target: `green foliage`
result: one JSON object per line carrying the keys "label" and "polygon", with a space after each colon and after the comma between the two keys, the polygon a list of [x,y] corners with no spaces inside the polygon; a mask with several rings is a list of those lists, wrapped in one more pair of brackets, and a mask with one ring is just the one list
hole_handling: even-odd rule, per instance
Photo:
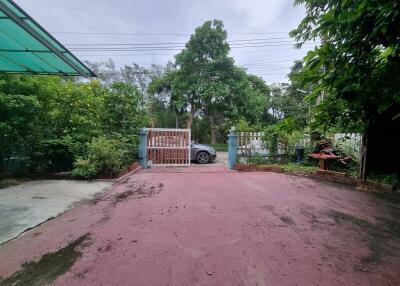
{"label": "green foliage", "polygon": [[375,181],[377,181],[381,183],[394,185],[399,186],[400,186],[400,175],[398,174],[393,174],[377,175],[373,175],[375,174],[371,175],[369,179]]}
{"label": "green foliage", "polygon": [[234,61],[228,54],[230,49],[227,40],[227,33],[221,20],[206,21],[202,26],[198,27],[190,38],[183,51],[176,55],[175,68],[170,69],[160,78],[156,78],[150,83],[148,91],[152,94],[157,94],[161,97],[169,95],[169,105],[181,121],[186,113],[187,122],[184,126],[192,127],[193,117],[197,115],[208,121],[208,130],[211,142],[215,143],[219,134],[224,133],[233,126],[227,127],[228,123],[234,124],[243,118],[252,125],[260,124],[268,114],[268,104],[269,89],[263,80],[256,76],[247,74],[245,70],[234,65]]}
{"label": "green foliage", "polygon": [[89,159],[77,158],[77,159],[74,163],[74,168],[71,173],[72,176],[79,178],[89,179],[93,178],[98,174],[98,170],[96,168],[95,164],[90,161]]}
{"label": "green foliage", "polygon": [[[23,175],[40,174],[51,172],[70,171],[77,158],[87,158],[90,148],[93,138],[106,137],[119,145],[123,145],[125,150],[130,150],[124,154],[127,160],[134,160],[136,153],[138,141],[137,133],[140,127],[147,126],[149,119],[148,113],[143,105],[143,99],[136,87],[126,83],[115,83],[110,86],[106,86],[97,81],[93,81],[85,83],[52,76],[35,76],[1,75],[0,80],[0,170]],[[83,161],[77,165],[84,165]]]}
{"label": "green foliage", "polygon": [[219,143],[215,144],[211,144],[211,147],[215,149],[218,152],[228,152],[228,144],[226,143]]}
{"label": "green foliage", "polygon": [[238,132],[251,132],[256,131],[257,128],[253,127],[255,126],[250,126],[250,125],[245,119],[241,118],[234,126],[235,130]]}
{"label": "green foliage", "polygon": [[142,108],[141,101],[141,97],[138,91],[134,86],[124,83],[119,82],[113,84],[109,90],[105,95],[103,113],[101,117],[102,123],[101,130],[111,138],[120,139],[126,143],[138,143],[138,139],[137,135],[141,127],[146,127],[149,121],[149,114]]}
{"label": "green foliage", "polygon": [[294,173],[316,173],[316,172],[318,168],[317,166],[310,166],[303,164],[287,163],[289,164],[284,164],[280,166],[283,167],[283,168],[285,172]]}
{"label": "green foliage", "polygon": [[306,16],[295,30],[291,32],[291,36],[302,42],[319,38],[323,44],[308,53],[305,59],[305,66],[295,79],[301,85],[312,90],[308,98],[311,102],[320,103],[314,108],[315,118],[314,126],[324,129],[333,125],[339,125],[346,129],[359,129],[365,127],[367,123],[392,106],[400,103],[400,40],[400,22],[399,3],[395,1],[379,1],[359,0],[355,1],[329,0],[316,1],[312,0],[296,0],[295,4],[306,4]]}
{"label": "green foliage", "polygon": [[269,163],[268,160],[261,156],[251,156],[253,157],[249,157],[247,161],[248,164],[263,165],[265,165]]}
{"label": "green foliage", "polygon": [[74,170],[72,171],[72,175],[77,177],[90,178],[94,177],[99,174],[103,175],[112,176],[116,175],[128,163],[125,156],[127,152],[126,147],[120,141],[103,137],[99,137],[93,139],[88,148],[87,156],[84,158],[79,158],[74,165]]}
{"label": "green foliage", "polygon": [[260,166],[271,167],[275,167],[282,168],[284,172],[297,174],[300,173],[304,173],[315,174],[318,168],[318,166],[314,166],[305,164],[300,164],[289,162],[285,162],[277,164],[275,163],[270,162],[261,157],[254,157],[249,160],[250,165],[251,164],[252,164]]}
{"label": "green foliage", "polygon": [[13,94],[0,94],[0,154],[0,158],[4,159],[15,154],[25,155],[27,153],[31,150],[31,143],[37,138],[37,127],[35,124],[35,119],[36,119],[40,109],[40,104],[36,97]]}
{"label": "green foliage", "polygon": [[176,64],[178,68],[175,72],[172,86],[172,90],[176,97],[187,104],[190,110],[190,114],[188,126],[191,127],[192,118],[197,112],[201,112],[209,119],[210,123],[211,139],[212,143],[216,143],[216,128],[220,125],[223,118],[221,115],[230,99],[231,95],[231,87],[229,83],[232,79],[234,70],[233,58],[228,57],[229,45],[227,42],[227,33],[223,25],[222,21],[216,20],[205,22],[201,27],[197,28],[186,45],[184,50],[176,56]]}

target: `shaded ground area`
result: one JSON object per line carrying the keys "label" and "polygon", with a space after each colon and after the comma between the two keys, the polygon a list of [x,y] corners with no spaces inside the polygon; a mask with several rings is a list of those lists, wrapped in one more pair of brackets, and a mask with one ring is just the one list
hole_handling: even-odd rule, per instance
{"label": "shaded ground area", "polygon": [[0,285],[25,285],[22,281],[34,281],[38,285],[51,282],[55,285],[397,285],[400,278],[398,267],[400,263],[400,243],[399,206],[370,194],[358,192],[346,187],[283,174],[269,173],[242,173],[232,172],[215,165],[208,169],[201,167],[157,169],[143,171],[125,178],[114,184],[113,188],[97,198],[68,211],[62,215],[30,231],[25,235],[0,247],[0,275],[4,280]]}
{"label": "shaded ground area", "polygon": [[110,187],[112,182],[92,182],[65,180],[39,180],[29,182],[16,186],[0,189],[0,244],[19,235],[20,233],[60,214],[70,207],[82,200],[92,198],[94,194],[101,192]]}

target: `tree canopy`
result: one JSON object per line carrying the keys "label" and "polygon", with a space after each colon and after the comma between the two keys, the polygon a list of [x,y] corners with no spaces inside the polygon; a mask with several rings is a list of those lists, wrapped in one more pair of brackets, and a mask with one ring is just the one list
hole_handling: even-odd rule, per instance
{"label": "tree canopy", "polygon": [[298,27],[290,33],[301,43],[310,40],[320,40],[321,44],[308,54],[305,58],[305,67],[296,79],[298,83],[309,88],[312,92],[309,99],[316,101],[318,97],[324,98],[315,110],[316,123],[320,125],[337,124],[343,127],[350,126],[366,126],[368,120],[372,120],[381,113],[400,103],[400,5],[399,1],[339,0],[296,0],[295,4],[304,4],[306,8],[306,15]]}
{"label": "tree canopy", "polygon": [[220,20],[206,21],[202,26],[196,29],[183,50],[175,56],[175,69],[165,73],[163,77],[156,79],[150,83],[149,93],[170,93],[170,101],[176,114],[187,113],[187,128],[191,128],[196,114],[209,121],[211,143],[216,143],[217,130],[228,122],[237,121],[242,117],[248,120],[253,124],[259,123],[264,112],[269,93],[269,89],[263,80],[256,76],[247,74],[243,69],[235,66],[234,61],[229,55],[230,48],[227,39],[228,34]]}

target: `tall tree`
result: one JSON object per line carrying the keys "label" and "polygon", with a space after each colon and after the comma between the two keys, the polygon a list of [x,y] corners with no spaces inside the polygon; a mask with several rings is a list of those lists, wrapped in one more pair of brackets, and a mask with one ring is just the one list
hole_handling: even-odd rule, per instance
{"label": "tall tree", "polygon": [[[178,92],[176,92],[176,88],[173,93],[173,86],[176,86],[176,82],[177,72],[175,69],[170,69],[160,77],[155,79],[150,83],[148,87],[148,91],[153,97],[151,105],[152,112],[156,112],[160,105],[165,106],[173,111],[175,116],[175,127],[179,129],[179,118],[184,112],[187,107],[187,103],[184,97]],[[156,122],[159,124],[161,122]]]}
{"label": "tall tree", "polygon": [[186,45],[184,50],[176,56],[176,62],[178,69],[174,90],[185,98],[189,104],[189,117],[187,127],[191,128],[194,115],[200,111],[209,119],[211,132],[211,139],[212,143],[216,143],[216,129],[218,125],[217,115],[224,109],[224,105],[228,102],[231,94],[229,79],[231,78],[234,71],[234,61],[228,55],[230,49],[227,40],[227,33],[223,25],[222,21],[216,20],[205,22],[201,27],[197,28]]}

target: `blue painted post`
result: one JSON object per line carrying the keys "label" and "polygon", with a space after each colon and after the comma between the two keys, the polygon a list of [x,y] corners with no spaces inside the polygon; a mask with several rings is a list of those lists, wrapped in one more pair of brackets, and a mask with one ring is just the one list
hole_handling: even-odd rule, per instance
{"label": "blue painted post", "polygon": [[138,156],[140,164],[143,168],[146,168],[147,166],[147,133],[145,128],[142,128],[139,133],[140,142],[139,145],[138,152]]}
{"label": "blue painted post", "polygon": [[228,136],[228,167],[231,169],[233,169],[236,163],[237,159],[237,136],[234,131],[235,130],[231,130],[229,135]]}

